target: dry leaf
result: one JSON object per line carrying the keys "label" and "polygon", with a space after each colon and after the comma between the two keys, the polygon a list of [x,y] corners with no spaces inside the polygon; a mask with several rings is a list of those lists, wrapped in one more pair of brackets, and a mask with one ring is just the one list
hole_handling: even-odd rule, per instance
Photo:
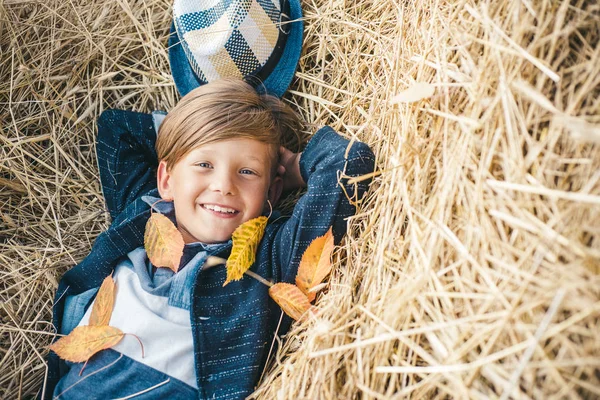
{"label": "dry leaf", "polygon": [[264,234],[268,218],[263,215],[245,222],[237,228],[232,235],[233,245],[231,253],[226,263],[227,271],[227,277],[223,286],[234,280],[240,280],[245,272],[251,267],[255,260],[255,255],[257,247]]}
{"label": "dry leaf", "polygon": [[390,100],[390,104],[403,103],[409,103],[416,102],[423,99],[431,97],[435,91],[435,87],[429,83],[423,82],[417,82],[412,86],[405,90],[399,93]]}
{"label": "dry leaf", "polygon": [[323,280],[330,272],[332,267],[331,260],[331,256],[334,246],[334,240],[331,227],[326,234],[314,239],[305,251],[301,259],[296,279],[296,284],[300,289],[308,298],[311,303],[314,299],[317,293],[311,289],[320,284]]}
{"label": "dry leaf", "polygon": [[144,244],[148,257],[154,266],[159,267],[165,267],[177,272],[185,243],[181,234],[170,220],[164,215],[157,213],[153,213],[150,217],[145,227]]}
{"label": "dry leaf", "polygon": [[115,283],[111,275],[109,275],[104,280],[97,294],[91,313],[89,321],[89,326],[104,326],[109,324],[115,300]]}
{"label": "dry leaf", "polygon": [[269,295],[273,298],[286,314],[295,320],[299,320],[305,312],[311,308],[311,305],[307,297],[297,286],[287,283],[277,283],[269,288]]}
{"label": "dry leaf", "polygon": [[123,338],[124,333],[117,328],[109,326],[78,326],[69,335],[60,339],[48,347],[53,351],[61,358],[73,362],[82,362],[86,361],[93,355],[101,350],[109,348],[117,344]]}

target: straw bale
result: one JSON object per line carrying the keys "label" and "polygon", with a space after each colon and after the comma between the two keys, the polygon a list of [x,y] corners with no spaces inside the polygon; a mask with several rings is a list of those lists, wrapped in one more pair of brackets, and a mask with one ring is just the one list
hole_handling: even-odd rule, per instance
{"label": "straw bale", "polygon": [[[305,37],[302,60],[288,100],[299,110],[311,131],[328,123],[346,137],[367,142],[377,154],[377,168],[368,196],[359,203],[359,214],[349,220],[349,236],[335,252],[335,269],[326,292],[318,296],[319,315],[294,326],[272,358],[254,397],[283,399],[314,398],[516,398],[596,398],[600,396],[600,152],[600,8],[596,1],[500,0],[494,1],[372,0],[304,0]],[[51,307],[58,277],[87,254],[95,237],[110,224],[100,191],[95,155],[95,119],[107,107],[139,110],[170,109],[178,99],[169,70],[166,43],[170,21],[169,0],[61,1],[2,1],[0,11],[0,398],[18,398],[34,395],[44,383],[46,345],[52,340]]]}

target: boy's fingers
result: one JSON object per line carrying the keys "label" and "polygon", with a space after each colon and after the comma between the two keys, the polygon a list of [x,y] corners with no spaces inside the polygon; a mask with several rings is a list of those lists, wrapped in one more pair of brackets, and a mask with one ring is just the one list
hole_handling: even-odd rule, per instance
{"label": "boy's fingers", "polygon": [[281,157],[289,157],[289,156],[294,154],[295,153],[288,149],[283,146],[280,146],[279,151],[280,158]]}

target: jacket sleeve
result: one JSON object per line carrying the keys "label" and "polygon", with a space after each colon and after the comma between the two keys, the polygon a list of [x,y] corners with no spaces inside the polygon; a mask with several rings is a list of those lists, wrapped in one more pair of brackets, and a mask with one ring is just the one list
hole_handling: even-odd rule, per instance
{"label": "jacket sleeve", "polygon": [[356,183],[348,184],[349,178],[366,175],[374,171],[375,156],[366,144],[359,142],[352,143],[339,135],[331,127],[323,127],[313,136],[302,154],[300,161],[300,172],[307,185],[307,191],[297,203],[291,216],[276,233],[273,241],[272,256],[274,268],[273,275],[283,282],[293,282],[303,253],[313,239],[326,233],[330,226],[333,230],[335,243],[338,244],[346,232],[347,218],[355,214],[356,210],[354,203],[361,200],[370,182],[370,178]]}
{"label": "jacket sleeve", "polygon": [[113,220],[132,202],[142,194],[156,188],[156,177],[155,173],[158,163],[155,147],[156,135],[152,115],[122,110],[105,110],[98,119],[98,133],[96,150],[101,183],[103,193],[107,207]]}

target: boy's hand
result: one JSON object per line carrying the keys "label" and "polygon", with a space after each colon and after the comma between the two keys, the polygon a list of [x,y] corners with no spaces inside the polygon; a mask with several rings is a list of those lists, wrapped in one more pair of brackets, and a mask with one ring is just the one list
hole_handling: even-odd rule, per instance
{"label": "boy's hand", "polygon": [[300,158],[302,153],[294,153],[282,146],[279,148],[279,164],[277,170],[277,175],[281,177],[283,181],[283,191],[291,190],[307,186],[301,175],[299,164]]}

